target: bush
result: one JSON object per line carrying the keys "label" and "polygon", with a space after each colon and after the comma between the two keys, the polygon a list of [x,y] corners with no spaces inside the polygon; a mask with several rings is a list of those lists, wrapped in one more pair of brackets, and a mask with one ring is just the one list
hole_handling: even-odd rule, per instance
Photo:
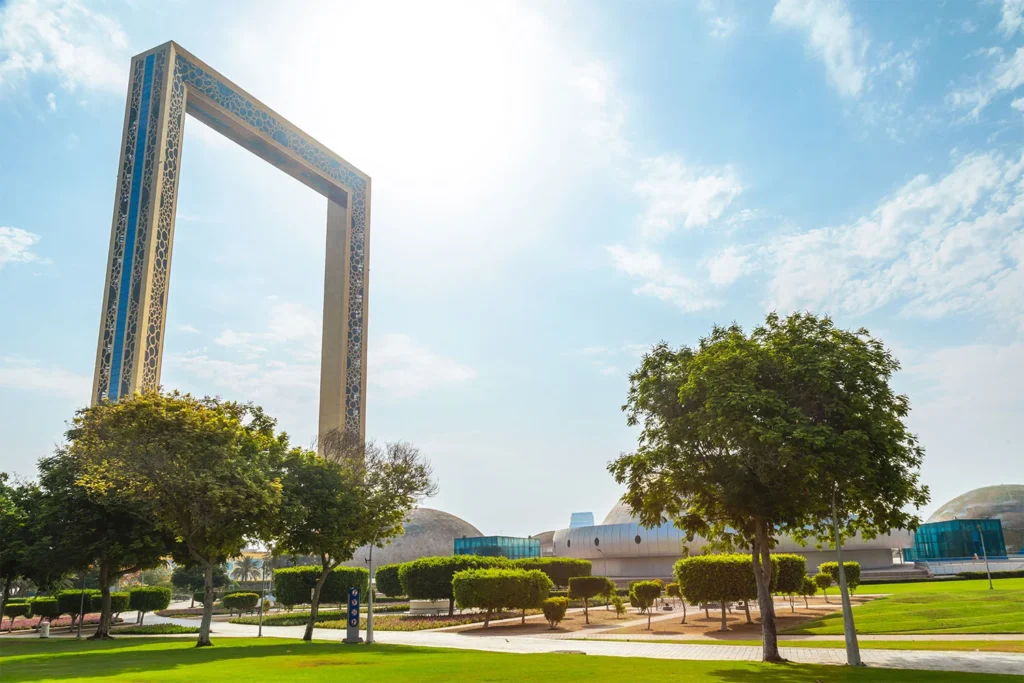
{"label": "bush", "polygon": [[402,565],[400,563],[383,565],[377,568],[374,575],[375,585],[376,592],[392,597],[400,596],[404,594],[399,576],[399,571]]}
{"label": "bush", "polygon": [[[112,592],[110,594],[110,606],[111,614],[116,615],[129,609],[130,595],[128,592]],[[101,612],[102,608],[102,597],[99,590],[89,597],[89,605],[88,609],[92,612]]]}
{"label": "bush", "polygon": [[9,601],[4,606],[3,615],[11,619],[13,625],[13,620],[18,617],[29,617],[32,613],[32,605],[27,602],[15,602]]}
{"label": "bush", "polygon": [[140,612],[140,624],[143,622],[145,613],[166,609],[169,605],[171,598],[171,589],[167,587],[145,586],[130,589],[129,594],[129,605],[130,609]]}
{"label": "bush", "polygon": [[555,597],[545,599],[542,604],[542,607],[545,618],[548,622],[551,629],[555,629],[564,617],[566,613],[568,605],[568,599],[564,597]]}
{"label": "bush", "polygon": [[590,560],[571,558],[525,558],[514,561],[515,567],[526,570],[539,570],[545,573],[556,587],[568,587],[570,577],[590,576],[592,572],[592,564]]}
{"label": "bush", "polygon": [[633,584],[630,595],[631,599],[636,601],[640,607],[646,609],[648,616],[648,626],[647,630],[650,630],[650,623],[652,611],[657,599],[661,596],[663,588],[663,582],[655,580],[650,581],[639,581]]}
{"label": "bush", "polygon": [[[274,569],[275,596],[278,602],[286,605],[309,604],[312,591],[320,577],[322,569],[318,564]],[[350,588],[359,588],[361,595],[365,595],[370,574],[366,568],[346,567],[336,567],[329,575],[321,591],[320,604],[347,603]]]}
{"label": "bush", "polygon": [[600,595],[607,589],[608,581],[607,577],[599,576],[581,576],[569,578],[569,599],[582,599],[584,603],[585,615],[585,621],[589,625],[589,600]]}
{"label": "bush", "polygon": [[[1002,571],[992,571],[990,576],[994,579],[999,578],[1024,578],[1024,570],[1004,570]],[[957,577],[965,579],[988,579],[988,573],[983,571],[970,571],[957,573]]]}
{"label": "bush", "polygon": [[31,614],[50,621],[60,616],[58,602],[55,597],[38,597],[30,600],[31,608]]}
{"label": "bush", "polygon": [[666,585],[666,594],[670,597],[677,599],[681,599],[682,595],[680,591],[679,582],[673,582]]}
{"label": "bush", "polygon": [[[674,564],[674,571],[683,597],[692,604],[721,603],[721,631],[727,631],[726,602],[745,601],[757,596],[757,589],[751,557],[743,554],[697,556],[681,559]],[[777,566],[773,561],[773,567]]]}
{"label": "bush", "polygon": [[615,611],[616,613],[616,618],[620,617],[625,614],[626,610],[625,603],[621,596],[617,595],[612,596],[610,603]]}
{"label": "bush", "polygon": [[807,598],[816,594],[817,590],[817,586],[811,578],[805,575],[802,579],[799,593],[805,600],[805,608],[808,608]]}
{"label": "bush", "polygon": [[222,600],[223,606],[231,610],[238,610],[240,616],[243,611],[250,612],[256,608],[259,603],[259,594],[250,592],[237,592],[226,594]]}
{"label": "bush", "polygon": [[183,634],[196,634],[200,631],[199,627],[193,626],[183,626],[175,624],[165,623],[160,624],[142,625],[135,625],[116,629],[115,633],[119,635],[160,635]]}
{"label": "bush", "polygon": [[807,573],[805,557],[794,554],[780,554],[772,555],[774,579],[774,587],[773,592],[786,595],[799,594],[802,582]]}
{"label": "bush", "polygon": [[[855,561],[845,561],[844,565],[848,589],[851,594],[855,592],[860,583],[860,579],[861,571],[859,563]],[[838,586],[839,584],[838,562],[826,562],[819,565],[818,572],[830,575],[834,584]]]}
{"label": "bush", "polygon": [[83,591],[79,590],[63,590],[55,594],[58,602],[58,610],[60,615],[67,614],[72,617],[72,627],[79,614],[80,606],[82,602],[82,593],[84,592],[84,609],[87,614],[91,609],[91,599],[93,595],[98,595],[99,591],[95,589],[86,589]]}
{"label": "bush", "polygon": [[823,572],[819,572],[812,579],[815,586],[822,590],[826,603],[828,602],[827,589],[832,585],[833,581],[832,577],[830,574]]}
{"label": "bush", "polygon": [[453,613],[455,603],[452,582],[455,573],[472,569],[505,568],[510,569],[514,567],[512,561],[502,557],[491,557],[467,555],[459,555],[447,557],[427,557],[403,564],[398,572],[403,591],[410,599],[449,600],[449,616]]}
{"label": "bush", "polygon": [[459,608],[475,608],[487,611],[483,627],[488,628],[491,613],[507,608],[523,610],[525,620],[525,609],[541,607],[551,586],[550,579],[542,572],[538,570],[527,571],[520,569],[474,569],[457,572],[452,578],[452,588],[454,597]]}

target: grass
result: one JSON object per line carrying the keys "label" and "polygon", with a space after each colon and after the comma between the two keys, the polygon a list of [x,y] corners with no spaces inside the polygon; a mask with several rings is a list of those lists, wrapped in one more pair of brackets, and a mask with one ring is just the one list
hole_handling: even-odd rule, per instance
{"label": "grass", "polygon": [[112,681],[181,682],[257,679],[261,682],[370,681],[384,683],[413,680],[419,683],[483,680],[496,683],[540,680],[552,682],[615,681],[634,679],[695,683],[855,683],[883,680],[894,683],[1019,683],[1020,677],[925,671],[886,670],[881,678],[879,669],[786,664],[779,665],[726,661],[685,661],[585,656],[566,654],[514,654],[383,645],[346,646],[336,643],[289,641],[277,639],[218,639],[214,647],[197,649],[184,639],[136,638],[97,642],[66,640],[19,640],[0,643],[4,683]]}
{"label": "grass", "polygon": [[[971,641],[868,641],[860,640],[860,650],[895,650],[993,652],[1024,653],[1024,640],[1016,641],[983,640]],[[761,646],[761,640],[670,639],[646,639],[626,642],[674,644],[686,644],[740,646]],[[779,641],[779,647],[794,647],[824,649],[845,649],[844,641]],[[587,640],[605,640],[613,642],[623,642],[619,639],[591,638]]]}
{"label": "grass", "polygon": [[[1024,590],[1000,590],[986,591],[972,591],[949,593],[930,592],[895,595],[871,601],[855,608],[853,612],[857,632],[862,634],[931,633],[1024,633]],[[843,618],[840,611],[788,629],[783,633],[809,635],[838,635],[843,633]]]}
{"label": "grass", "polygon": [[[905,594],[938,593],[964,593],[984,591],[989,591],[988,579],[972,580],[936,580],[929,582],[917,582],[870,584],[858,586],[857,594],[869,595],[878,594],[900,595]],[[993,586],[996,591],[1024,590],[1024,578],[1006,578],[1002,579],[993,579]],[[834,587],[828,590],[830,600],[838,600],[838,589]]]}

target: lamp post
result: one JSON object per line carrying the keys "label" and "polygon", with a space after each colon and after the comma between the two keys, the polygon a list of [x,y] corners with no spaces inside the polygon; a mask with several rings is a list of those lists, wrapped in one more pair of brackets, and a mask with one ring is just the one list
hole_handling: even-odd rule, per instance
{"label": "lamp post", "polygon": [[[80,608],[78,616],[79,620],[76,638],[77,640],[81,640],[82,636],[82,623],[84,620],[84,601],[85,597],[84,593],[85,587],[85,573],[83,570],[82,574],[80,590]],[[12,622],[13,624],[13,617]]]}
{"label": "lamp post", "polygon": [[976,522],[976,526],[981,541],[987,576],[990,590],[993,590],[993,586],[987,553],[982,526],[980,522]]}
{"label": "lamp post", "polygon": [[269,558],[269,554],[268,557],[261,560],[261,581],[260,604],[259,615],[258,638],[262,637],[262,628],[264,607],[265,607],[266,562]]}
{"label": "lamp post", "polygon": [[366,643],[371,644],[374,642],[373,637],[373,603],[374,589],[373,585],[374,571],[372,556],[372,552],[376,542],[377,533],[375,533],[374,538],[369,547],[368,565],[368,588],[367,611]]}

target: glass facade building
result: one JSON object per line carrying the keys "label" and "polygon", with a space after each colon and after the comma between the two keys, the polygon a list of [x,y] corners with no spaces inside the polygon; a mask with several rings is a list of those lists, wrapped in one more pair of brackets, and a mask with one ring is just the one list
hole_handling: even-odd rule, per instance
{"label": "glass facade building", "polygon": [[571,514],[569,529],[570,528],[590,527],[594,526],[594,516],[592,512],[575,512]]}
{"label": "glass facade building", "polygon": [[990,557],[1006,556],[1006,549],[1000,519],[988,519],[968,520],[964,519],[922,524],[916,531],[913,548],[904,551],[905,559],[911,561],[943,560],[950,559],[973,559],[975,555],[980,558],[986,553]]}
{"label": "glass facade building", "polygon": [[501,556],[511,559],[541,557],[540,539],[497,536],[484,536],[482,537],[464,537],[454,539],[454,555],[461,555]]}

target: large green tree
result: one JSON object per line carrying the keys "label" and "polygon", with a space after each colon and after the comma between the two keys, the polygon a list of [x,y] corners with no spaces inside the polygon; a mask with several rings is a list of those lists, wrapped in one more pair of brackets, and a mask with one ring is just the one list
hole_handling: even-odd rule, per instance
{"label": "large green tree", "polygon": [[37,486],[31,483],[23,483],[11,482],[7,473],[0,473],[0,542],[2,546],[0,555],[0,615],[7,602],[16,581],[29,577],[33,572],[33,547],[38,540],[35,520],[38,512],[41,495]]}
{"label": "large green tree", "polygon": [[159,524],[176,538],[175,559],[204,569],[204,609],[197,646],[209,646],[215,569],[229,558],[239,555],[247,539],[267,536],[280,504],[280,484],[275,475],[288,448],[287,436],[275,431],[276,422],[256,406],[175,393],[167,394],[151,393],[124,398],[116,404],[104,403],[78,412],[70,431],[71,453],[82,460],[88,471],[81,481],[104,496],[148,503]]}
{"label": "large green tree", "polygon": [[848,332],[836,329],[830,319],[797,313],[784,319],[772,314],[748,335],[737,325],[717,327],[694,348],[671,349],[665,342],[654,347],[631,376],[626,406],[629,425],[642,426],[637,452],[621,456],[608,467],[618,482],[628,484],[623,498],[646,525],[653,526],[670,519],[692,536],[700,534],[716,545],[750,550],[757,586],[765,661],[780,661],[771,591],[771,549],[781,533],[802,537],[827,535],[831,495],[840,488],[845,492],[843,527],[875,533],[897,527],[912,527],[917,519],[903,509],[927,501],[927,491],[919,486],[917,472],[924,454],[904,424],[909,402],[889,389],[888,382],[898,365],[882,344],[863,330]]}
{"label": "large green tree", "polygon": [[67,448],[61,447],[54,455],[39,461],[40,483],[45,496],[40,522],[50,542],[50,566],[58,572],[82,571],[91,565],[97,568],[101,595],[101,618],[93,639],[109,639],[112,612],[110,587],[123,575],[158,566],[171,553],[174,537],[158,525],[149,502],[129,497],[104,496],[81,485],[79,481],[86,473],[84,461],[70,455],[70,449],[76,448],[73,437]]}

